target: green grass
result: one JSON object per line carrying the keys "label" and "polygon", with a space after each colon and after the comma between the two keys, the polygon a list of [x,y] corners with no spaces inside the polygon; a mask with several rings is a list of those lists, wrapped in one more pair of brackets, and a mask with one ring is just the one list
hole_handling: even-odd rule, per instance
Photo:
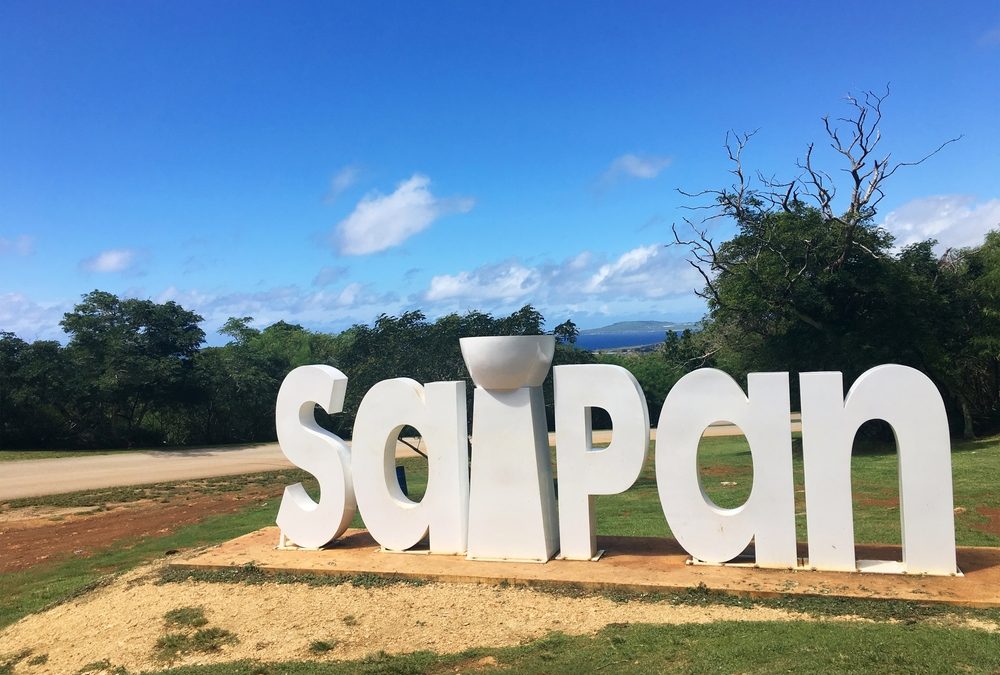
{"label": "green grass", "polygon": [[[1000,537],[982,531],[988,519],[976,511],[976,505],[997,506],[995,487],[1000,483],[1000,436],[976,441],[954,443],[952,457],[955,506],[964,508],[955,515],[957,544],[968,546],[1000,546]],[[895,452],[855,454],[852,460],[854,502],[855,538],[857,543],[900,544],[900,516],[898,507],[889,503],[898,499],[898,459]],[[654,465],[654,453],[651,449],[642,473],[634,486],[624,494],[595,497],[598,533],[605,535],[651,536],[671,536],[657,494]],[[700,475],[705,493],[719,506],[733,508],[743,503],[748,496],[752,485],[752,471],[748,444],[744,437],[714,437],[703,439],[699,448]],[[806,540],[806,527],[802,455],[799,451],[793,455],[793,469],[795,485],[797,537],[800,542]]]}
{"label": "green grass", "polygon": [[122,448],[114,449],[60,450],[0,450],[0,462],[5,461],[75,457],[129,453],[158,452],[174,452],[181,453],[193,451],[214,450],[221,450],[227,448],[254,447],[271,443],[234,443],[202,447],[182,446],[156,446],[126,449]]}
{"label": "green grass", "polygon": [[172,662],[182,656],[192,653],[217,653],[225,646],[238,642],[236,635],[230,631],[216,627],[197,629],[193,632],[177,632],[167,634],[158,639],[154,648],[157,659],[161,661]]}
{"label": "green grass", "polygon": [[192,492],[203,495],[246,491],[251,488],[263,488],[272,490],[276,498],[280,498],[284,485],[302,481],[315,492],[315,481],[306,472],[290,469],[262,473],[215,477],[178,482],[169,482],[105,488],[61,494],[13,499],[4,503],[11,508],[34,506],[74,507],[88,507],[127,503],[143,500],[161,501],[177,497],[180,492]]}
{"label": "green grass", "polygon": [[203,607],[181,607],[167,612],[164,616],[164,621],[168,627],[179,628],[199,628],[208,624]]}
{"label": "green grass", "polygon": [[16,653],[0,655],[0,675],[13,675],[17,665],[31,656],[33,650],[27,649]]}
{"label": "green grass", "polygon": [[102,660],[89,663],[83,666],[76,674],[83,675],[100,673],[102,675],[129,675],[128,671],[123,667],[112,664],[109,659],[102,659]]}
{"label": "green grass", "polygon": [[117,454],[129,451],[123,450],[106,450],[84,451],[60,450],[0,450],[0,462],[7,461],[60,458],[69,457],[78,457],[98,455]]}
{"label": "green grass", "polygon": [[334,640],[314,640],[309,645],[309,652],[316,654],[325,654],[335,649],[337,642]]}
{"label": "green grass", "polygon": [[[786,624],[717,624],[695,627],[618,626],[590,639],[556,636],[518,649],[475,652],[480,656],[491,655],[512,672],[563,672],[595,670],[647,672],[660,669],[693,672],[761,672],[790,668],[828,672],[879,669],[929,672],[970,668],[973,672],[997,669],[998,636],[955,628],[943,629],[922,618],[966,611],[905,603],[873,603],[828,599],[786,599],[758,601],[695,592],[684,596],[650,596],[655,601],[785,607],[827,616],[850,614],[902,620],[904,625]],[[34,505],[91,506],[148,499],[167,500],[182,491],[207,493],[243,490],[250,486],[273,486],[275,498],[264,505],[253,504],[241,512],[216,516],[166,535],[119,544],[88,558],[74,558],[0,576],[0,628],[19,618],[108,582],[114,575],[172,551],[216,543],[273,524],[282,487],[306,477],[303,471],[287,471],[94,491],[8,502],[9,507]],[[1000,482],[1000,437],[956,444],[952,456],[956,507],[966,509],[955,517],[959,545],[1000,545],[1000,539],[981,530],[987,519],[976,511],[976,505],[996,506],[995,486]],[[853,461],[857,542],[899,543],[899,511],[888,504],[898,496],[896,453],[856,454]],[[669,536],[656,490],[652,451],[637,484],[624,494],[597,498],[597,521],[600,534]],[[703,487],[715,503],[732,508],[745,500],[753,481],[748,449],[742,437],[704,438],[699,454]],[[468,657],[421,654],[402,657],[379,657],[343,664],[285,664],[273,667],[250,663],[168,671],[172,673],[329,673],[352,672],[397,673],[446,670],[463,665]],[[426,484],[426,462],[416,458],[403,460],[412,495],[422,494]],[[251,569],[230,571],[231,579],[215,578],[206,581],[280,581]],[[356,578],[317,578],[316,583],[390,584],[399,580]],[[801,454],[794,456],[797,514],[803,511]],[[636,654],[632,661],[616,662],[612,641],[619,640]],[[0,655],[0,675],[13,670],[27,655]],[[176,581],[193,573],[167,570],[163,581]],[[1000,612],[990,610],[972,615],[997,620]],[[804,517],[797,517],[800,541],[805,538]],[[306,487],[316,495],[315,481],[306,480]],[[310,582],[297,575],[286,582]],[[805,661],[788,661],[793,653]],[[352,525],[364,525],[358,516]]]}
{"label": "green grass", "polygon": [[[380,653],[361,660],[338,662],[292,662],[266,665],[247,661],[209,666],[192,666],[160,671],[160,675],[329,675],[352,674],[373,675],[464,672],[480,670],[514,673],[578,674],[599,672],[622,673],[732,673],[816,672],[831,673],[884,672],[931,673],[952,672],[993,673],[1000,667],[1000,635],[974,630],[924,625],[811,622],[778,623],[762,622],[721,622],[705,625],[667,625],[613,624],[591,637],[555,633],[522,646],[500,649],[476,649],[446,656],[425,652],[396,656]],[[478,666],[483,660],[496,666]]]}

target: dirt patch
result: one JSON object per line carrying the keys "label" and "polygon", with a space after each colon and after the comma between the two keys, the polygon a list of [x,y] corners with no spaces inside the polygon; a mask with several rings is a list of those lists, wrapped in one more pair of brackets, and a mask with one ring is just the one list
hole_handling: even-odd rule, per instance
{"label": "dirt patch", "polygon": [[882,498],[858,496],[856,499],[857,504],[864,507],[868,506],[875,507],[881,507],[891,509],[895,509],[899,507],[899,502],[898,498]]}
{"label": "dirt patch", "polygon": [[275,497],[273,489],[249,488],[245,491],[214,494],[181,494],[163,502],[147,500],[105,508],[101,507],[77,508],[30,507],[4,511],[0,526],[0,536],[3,542],[3,554],[0,558],[0,574],[22,570],[37,564],[78,556],[87,557],[120,541],[168,534],[181,527],[198,522],[210,516],[238,511]]}
{"label": "dirt patch", "polygon": [[77,507],[60,507],[43,505],[10,509],[0,505],[0,531],[6,531],[41,526],[46,521],[53,522],[63,520],[69,517],[94,513],[104,509],[99,506]]}
{"label": "dirt patch", "polygon": [[986,524],[973,524],[972,527],[992,535],[1000,537],[1000,508],[979,506],[975,508],[979,514],[987,518]]}
{"label": "dirt patch", "polygon": [[[238,641],[222,646],[218,653],[183,655],[173,665],[214,663],[245,659],[275,662],[290,660],[341,660],[362,658],[376,652],[401,653],[423,650],[452,654],[468,648],[516,645],[558,631],[574,634],[591,634],[611,623],[706,623],[718,621],[812,621],[808,615],[778,609],[723,606],[690,606],[645,602],[618,603],[602,597],[563,597],[524,588],[444,583],[363,588],[345,584],[334,586],[221,584],[197,582],[158,584],[158,564],[135,570],[106,587],[71,602],[28,617],[0,632],[0,653],[13,653],[28,649],[47,656],[46,663],[23,669],[24,673],[74,673],[83,665],[104,660],[132,671],[164,667],[157,659],[156,641],[170,630],[163,616],[180,607],[203,607],[209,625],[233,633]],[[319,654],[309,647],[320,640],[332,648]]]}

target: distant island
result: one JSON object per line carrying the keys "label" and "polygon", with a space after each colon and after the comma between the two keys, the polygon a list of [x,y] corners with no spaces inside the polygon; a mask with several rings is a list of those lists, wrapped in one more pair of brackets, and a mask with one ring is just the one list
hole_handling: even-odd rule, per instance
{"label": "distant island", "polygon": [[651,351],[664,341],[668,331],[681,332],[686,329],[697,330],[699,324],[692,322],[648,321],[622,321],[601,327],[581,330],[576,343],[576,347],[592,351],[610,352],[629,351]]}
{"label": "distant island", "polygon": [[580,335],[594,335],[628,333],[665,333],[670,330],[680,332],[686,329],[697,329],[697,322],[642,321],[620,321],[606,326],[581,330]]}

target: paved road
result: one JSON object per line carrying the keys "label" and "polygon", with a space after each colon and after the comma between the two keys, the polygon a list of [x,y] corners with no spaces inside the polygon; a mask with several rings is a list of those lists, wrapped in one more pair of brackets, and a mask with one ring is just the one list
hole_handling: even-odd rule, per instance
{"label": "paved road", "polygon": [[164,452],[143,452],[0,462],[0,501],[23,497],[38,496],[101,488],[259,472],[283,469],[291,466],[283,457],[277,443],[246,446],[229,446],[222,448],[193,449]]}
{"label": "paved road", "polygon": [[[165,452],[142,452],[62,458],[0,462],[0,501],[102,488],[243,474],[284,469],[292,466],[284,457],[276,443],[181,450]],[[718,424],[706,430],[705,436],[739,435],[739,429],[731,425]],[[609,442],[612,432],[595,431],[594,443]],[[397,457],[415,456],[411,450],[400,444],[397,448]],[[792,431],[800,430],[799,418],[793,415]],[[555,435],[550,433],[550,443],[554,443]]]}

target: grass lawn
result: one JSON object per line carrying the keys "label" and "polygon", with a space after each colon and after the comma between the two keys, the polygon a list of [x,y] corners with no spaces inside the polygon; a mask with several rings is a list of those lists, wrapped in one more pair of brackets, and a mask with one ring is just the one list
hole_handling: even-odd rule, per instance
{"label": "grass lawn", "polygon": [[125,450],[96,450],[90,451],[79,450],[75,451],[71,450],[0,450],[0,462],[7,461],[75,457],[98,455],[115,454],[131,451]]}
{"label": "grass lawn", "polygon": [[[959,509],[955,518],[957,544],[969,546],[1000,546],[1000,536],[984,531],[989,518],[975,510],[977,506],[998,507],[1000,503],[996,489],[1000,482],[1000,436],[976,441],[954,443],[952,457],[955,507]],[[901,535],[898,502],[898,461],[896,452],[857,453],[853,458],[853,480],[855,535],[857,543],[900,544]],[[595,497],[599,535],[669,536],[670,532],[661,509],[657,493],[652,450],[643,471],[635,485],[624,494]],[[748,497],[752,484],[752,469],[748,444],[743,437],[709,437],[702,440],[699,452],[699,466],[703,489],[718,506],[729,508],[739,506]],[[801,452],[796,452],[793,458],[796,504],[797,537],[800,542],[806,539],[804,483]]]}
{"label": "grass lawn", "polygon": [[[852,624],[825,622],[784,624],[750,623],[691,626],[613,625],[595,637],[553,636],[518,648],[469,652],[456,655],[418,654],[398,657],[376,656],[360,662],[283,664],[273,667],[250,663],[175,669],[170,673],[398,673],[441,672],[474,667],[478,659],[489,657],[511,672],[591,672],[602,668],[614,672],[761,672],[788,669],[839,672],[877,670],[924,672],[954,671],[993,672],[1000,668],[1000,636],[970,629],[938,626],[932,621],[911,622],[905,615],[901,624]],[[275,499],[234,514],[216,516],[161,537],[149,537],[114,546],[89,557],[59,561],[0,576],[0,628],[47,606],[79,594],[112,575],[174,551],[215,543],[273,524],[282,488],[304,476],[301,472],[289,471],[247,476],[221,477],[198,482],[203,492],[238,490],[252,482],[274,486]],[[1000,537],[986,531],[987,517],[976,510],[976,506],[997,507],[996,486],[1000,480],[1000,437],[954,445],[953,462],[957,538],[960,545],[1000,546]],[[853,458],[856,538],[859,543],[899,543],[897,455],[888,452],[857,455]],[[598,531],[603,534],[669,536],[657,495],[652,452],[640,478],[626,494],[596,498]],[[719,506],[737,506],[749,493],[752,477],[748,447],[741,437],[704,438],[699,455],[703,488]],[[162,484],[11,501],[9,507],[32,505],[90,506],[141,499],[168,499],[178,486]],[[426,483],[425,461],[416,458],[403,460],[411,495],[421,495]],[[805,540],[801,455],[794,457],[799,540]],[[837,601],[838,612],[868,616],[882,612],[863,602]],[[807,600],[787,599],[783,606],[812,612]],[[901,612],[924,616],[922,606],[905,604]],[[722,598],[702,598],[704,602],[727,602]],[[995,620],[999,612],[990,610],[983,614]]]}
{"label": "grass lawn", "polygon": [[556,633],[522,646],[503,649],[471,650],[450,656],[425,652],[399,656],[380,654],[359,661],[259,664],[250,662],[176,668],[159,672],[172,675],[304,675],[453,673],[483,670],[485,663],[502,672],[577,675],[581,673],[763,673],[788,672],[839,673],[876,672],[935,673],[952,672],[993,673],[1000,669],[1000,636],[973,630],[919,625],[816,622],[777,623],[761,622],[719,622],[705,625],[666,625],[612,624],[594,636],[572,636]]}

